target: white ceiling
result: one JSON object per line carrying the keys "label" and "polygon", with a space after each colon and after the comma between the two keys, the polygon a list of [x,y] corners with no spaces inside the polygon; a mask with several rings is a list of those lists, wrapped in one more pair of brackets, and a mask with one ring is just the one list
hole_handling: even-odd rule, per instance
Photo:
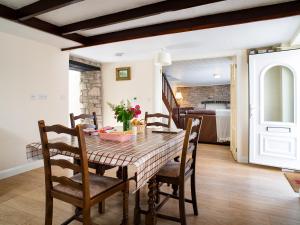
{"label": "white ceiling", "polygon": [[104,0],[84,0],[84,1],[61,8],[42,15],[37,18],[47,21],[60,26],[63,25],[75,22],[92,18],[113,13],[149,4],[162,1],[163,0]]}
{"label": "white ceiling", "polygon": [[60,48],[77,46],[79,43],[47,33],[39,31],[39,30],[22,25],[2,18],[0,18],[0,32],[2,32],[29,39],[35,41],[53,46]]}
{"label": "white ceiling", "polygon": [[[180,61],[175,62],[170,66],[164,67],[163,72],[168,76],[168,80],[177,86],[198,86],[213,85],[230,84],[230,65],[233,62],[231,57],[223,57],[225,58],[203,59]],[[214,74],[220,75],[220,78],[214,78]]]}
{"label": "white ceiling", "polygon": [[291,40],[290,43],[291,45],[299,47],[300,45],[300,26],[298,30],[298,31]]}
{"label": "white ceiling", "polygon": [[[121,23],[107,26],[90,30],[80,32],[80,34],[86,35],[88,36],[106,33],[110,32],[138,27],[177,20],[181,19],[185,19],[208,15],[224,12],[226,12],[248,8],[283,2],[287,2],[291,0],[253,0],[249,1],[245,0],[227,0],[225,1],[219,2],[192,8],[170,12],[160,14],[131,21]],[[52,16],[44,14],[43,18],[47,20],[54,16],[55,12],[52,12]],[[57,17],[54,22],[58,22]],[[63,16],[60,20],[64,21]],[[66,9],[61,9],[62,11]]]}
{"label": "white ceiling", "polygon": [[[228,0],[224,1],[187,9],[171,12],[164,13],[157,15],[113,25],[81,32],[83,35],[92,35],[130,28],[165,22],[170,21],[189,18],[206,15],[254,7],[292,1],[290,0],[235,0]],[[113,13],[161,1],[163,0],[108,0],[85,0],[62,8],[38,16],[38,18],[54,24],[60,26],[79,21],[88,19]],[[0,4],[3,4],[12,8],[16,9],[37,1],[31,0],[0,0]]]}
{"label": "white ceiling", "polygon": [[[292,37],[300,25],[300,16],[276,20],[232,26],[168,35],[140,39],[109,44],[76,50],[71,53],[103,62],[124,61],[153,58],[155,54],[162,48],[166,48],[172,55],[175,60],[185,59],[192,54],[208,54],[223,51],[227,51],[258,47],[285,42],[289,42]],[[174,12],[169,12],[154,16],[122,23],[82,32],[84,35],[92,35],[102,33],[155,23],[217,13],[258,6],[290,1],[291,0],[227,0],[222,2],[216,3]],[[39,18],[57,25],[62,25],[81,20],[112,13],[160,1],[157,0],[87,0],[41,15]],[[71,47],[77,45],[76,42],[70,41],[30,28],[1,19],[1,24],[0,31],[18,35],[61,48]],[[34,0],[0,0],[0,3],[16,9],[35,2]],[[125,54],[121,57],[114,56],[120,52]]]}
{"label": "white ceiling", "polygon": [[[170,52],[174,60],[183,60],[188,58],[192,55],[209,55],[224,52],[255,48],[273,45],[281,43],[288,43],[297,32],[300,27],[300,16],[296,16],[285,18],[237,25],[203,30],[159,36],[120,42],[85,48],[74,50],[70,52],[83,57],[94,59],[103,62],[111,62],[153,59],[156,54],[160,49],[165,48]],[[115,53],[125,53],[122,57],[116,56]]]}
{"label": "white ceiling", "polygon": [[37,0],[0,0],[0,3],[14,9],[18,9],[27,5],[31,4],[35,2],[37,2]]}
{"label": "white ceiling", "polygon": [[[114,43],[74,50],[70,53],[87,58],[97,60],[104,63],[110,62],[154,59],[157,52],[164,48],[171,53],[174,62],[172,66],[164,69],[167,74],[172,75],[171,79],[180,85],[186,86],[195,85],[208,85],[229,83],[231,58],[223,58],[187,61],[180,60],[194,59],[212,56],[224,55],[233,56],[227,52],[235,52],[239,50],[262,47],[282,43],[299,43],[300,16],[285,18],[203,30],[159,36]],[[248,8],[291,1],[289,0],[227,0],[225,1],[178,11],[164,13],[157,15],[85,31],[81,31],[80,33],[88,36],[170,21]],[[38,18],[59,26],[95,17],[129,9],[161,1],[162,0],[86,0],[81,2],[58,9],[40,16]],[[61,48],[76,46],[78,43],[71,41],[34,29],[4,19],[0,19],[0,31],[27,38]],[[35,0],[0,0],[0,4],[16,9],[37,1]],[[214,73],[221,75],[220,79],[213,78]],[[122,56],[116,56],[117,53],[122,53]],[[222,52],[226,52],[226,54],[219,54]]]}

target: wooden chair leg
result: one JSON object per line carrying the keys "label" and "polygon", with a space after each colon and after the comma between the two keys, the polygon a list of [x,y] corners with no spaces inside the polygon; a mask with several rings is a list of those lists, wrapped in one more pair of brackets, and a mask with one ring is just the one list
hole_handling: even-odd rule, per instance
{"label": "wooden chair leg", "polygon": [[191,177],[191,191],[193,206],[194,215],[197,216],[198,214],[197,200],[196,193],[196,189],[195,174],[193,173]]}
{"label": "wooden chair leg", "polygon": [[[105,174],[105,166],[103,165],[99,165],[96,169],[96,174],[102,176]],[[99,214],[104,214],[105,212],[105,202],[104,200],[98,204],[98,210]]]}
{"label": "wooden chair leg", "polygon": [[179,188],[179,205],[180,217],[181,225],[186,225],[186,221],[185,206],[185,198],[184,187],[184,183],[183,185],[181,184]]}
{"label": "wooden chair leg", "polygon": [[153,225],[157,224],[157,219],[155,202],[156,192],[156,181],[155,177],[152,177],[148,182],[148,209],[146,213],[145,220],[145,224],[148,225]]}
{"label": "wooden chair leg", "polygon": [[125,190],[123,192],[123,217],[121,225],[128,225],[128,203],[129,187],[129,182],[126,182],[125,185]]}
{"label": "wooden chair leg", "polygon": [[135,201],[134,216],[134,225],[139,225],[141,220],[140,209],[141,211],[140,206],[140,190],[137,190],[135,194]]}
{"label": "wooden chair leg", "polygon": [[172,184],[173,194],[173,195],[178,196],[178,185],[174,184]]}
{"label": "wooden chair leg", "polygon": [[119,167],[116,173],[116,177],[120,179],[123,179],[123,174],[125,171],[124,172],[123,167]]}
{"label": "wooden chair leg", "polygon": [[105,174],[105,166],[103,165],[99,165],[96,169],[96,174],[102,176]]}
{"label": "wooden chair leg", "polygon": [[53,198],[49,196],[46,196],[46,202],[45,217],[45,225],[52,225],[53,215]]}
{"label": "wooden chair leg", "polygon": [[104,214],[105,212],[105,200],[104,200],[98,204],[98,213],[100,214]]}
{"label": "wooden chair leg", "polygon": [[160,189],[159,182],[156,182],[156,196],[155,200],[156,204],[159,204],[160,202],[160,194],[159,193]]}
{"label": "wooden chair leg", "polygon": [[82,218],[83,225],[92,225],[90,214],[90,208],[86,207],[88,208],[84,208],[82,211],[82,212],[83,220]]}

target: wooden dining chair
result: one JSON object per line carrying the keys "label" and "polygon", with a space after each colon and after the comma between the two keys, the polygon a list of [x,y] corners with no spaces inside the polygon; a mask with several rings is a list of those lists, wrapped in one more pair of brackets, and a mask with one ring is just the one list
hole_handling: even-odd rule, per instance
{"label": "wooden dining chair", "polygon": [[[89,120],[89,123],[80,123],[81,124],[83,128],[94,128],[96,131],[98,128],[98,124],[97,117],[95,112],[94,111],[91,115],[89,114],[81,114],[76,116],[75,117],[73,113],[70,113],[70,118],[71,128],[75,128],[77,119],[78,120],[84,120],[84,122],[86,122],[86,120]],[[115,167],[113,166],[102,164],[90,162],[88,164],[89,168],[95,169],[96,174],[103,176],[105,173],[105,171],[111,169]],[[98,209],[99,213],[104,213],[105,211],[105,203],[104,201],[99,204],[99,208]],[[118,172],[117,170],[117,177],[121,179],[122,177],[122,172],[120,169],[122,168],[119,168]],[[80,161],[81,160],[77,160],[78,165]]]}
{"label": "wooden dining chair", "polygon": [[[44,121],[39,121],[38,123],[41,139],[44,163],[46,194],[46,204],[45,225],[52,225],[53,213],[53,198],[55,198],[73,205],[77,208],[75,215],[66,220],[63,224],[69,224],[71,221],[76,220],[80,221],[85,225],[89,225],[93,224],[91,220],[90,213],[91,207],[96,204],[103,201],[114,194],[121,191],[123,192],[123,214],[122,225],[128,225],[128,198],[129,186],[128,181],[110,177],[100,176],[89,172],[88,167],[88,163],[85,140],[81,125],[78,125],[74,128],[68,128],[61,125],[45,126]],[[48,142],[48,132],[59,134],[67,134],[76,140],[77,147],[61,142]],[[56,159],[50,158],[50,149],[56,149],[59,151],[66,151],[75,157],[79,158],[81,163],[79,165],[64,159]],[[54,175],[52,168],[53,166],[71,170],[76,172],[76,174],[70,177]]]}
{"label": "wooden dining chair", "polygon": [[[98,124],[96,114],[97,113],[93,112],[92,115],[86,114],[81,114],[75,117],[73,113],[70,113],[70,118],[71,128],[75,128],[76,124],[76,120],[84,120],[88,119],[92,121],[94,123],[82,124],[82,123],[80,124],[84,127],[82,128],[94,128],[96,131],[98,128]],[[97,163],[93,163],[89,162],[89,168],[92,168],[96,170],[96,174],[103,175],[104,175],[105,171],[115,167],[107,165]]]}
{"label": "wooden dining chair", "polygon": [[[192,117],[188,118],[188,121],[186,131],[180,162],[174,161],[176,160],[170,162],[160,169],[156,176],[156,182],[158,185],[157,195],[156,198],[159,199],[161,194],[167,197],[157,206],[157,211],[166,203],[169,198],[173,198],[179,200],[180,217],[178,218],[169,216],[169,215],[158,214],[158,218],[159,217],[181,223],[181,225],[186,225],[185,208],[185,202],[192,203],[193,207],[194,215],[198,215],[197,203],[196,194],[196,158],[198,142],[202,121],[202,117]],[[159,186],[165,183],[174,185],[179,187],[179,196],[172,194],[160,191]],[[185,181],[189,178],[191,178],[191,189],[192,199],[185,199]]]}
{"label": "wooden dining chair", "polygon": [[92,115],[86,114],[81,114],[75,117],[73,113],[70,113],[70,117],[71,127],[74,128],[75,128],[76,124],[76,120],[90,120],[90,123],[80,124],[82,124],[83,128],[95,128],[93,129],[98,130],[98,126],[97,117],[95,112],[93,112]]}
{"label": "wooden dining chair", "polygon": [[[172,115],[171,113],[168,115],[160,113],[149,114],[148,112],[145,112],[145,121],[146,127],[151,126],[155,126],[160,127],[158,126],[169,128],[171,127]],[[167,119],[167,123],[160,122],[156,121],[153,121],[149,122],[149,118],[154,119],[158,119],[162,120],[163,119]]]}

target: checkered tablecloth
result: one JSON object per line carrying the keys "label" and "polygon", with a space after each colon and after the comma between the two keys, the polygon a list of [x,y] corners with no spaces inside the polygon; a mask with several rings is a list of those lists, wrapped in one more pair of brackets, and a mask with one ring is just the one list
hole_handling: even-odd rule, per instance
{"label": "checkered tablecloth", "polygon": [[[137,135],[134,139],[126,142],[120,143],[109,141],[100,140],[99,136],[86,136],[86,141],[88,160],[91,162],[115,166],[133,166],[136,171],[137,177],[136,175],[137,182],[136,191],[148,182],[147,181],[157,173],[159,169],[176,156],[181,151],[184,137],[184,130],[177,134],[163,133],[152,133],[152,129],[146,129],[146,133]],[[41,143],[32,143],[26,146],[28,159],[41,159],[42,157]],[[77,144],[77,140],[67,137],[63,137],[59,139],[53,139],[53,142],[59,141],[76,146]],[[60,152],[53,148],[52,155],[60,154],[73,157],[75,156],[67,152]]]}

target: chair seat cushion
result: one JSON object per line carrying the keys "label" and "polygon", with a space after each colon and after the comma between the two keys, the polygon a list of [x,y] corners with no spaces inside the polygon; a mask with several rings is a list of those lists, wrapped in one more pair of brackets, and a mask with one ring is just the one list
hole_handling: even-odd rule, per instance
{"label": "chair seat cushion", "polygon": [[[110,177],[102,176],[97,175],[92,173],[89,173],[90,189],[90,198],[93,198],[109,189],[122,183],[123,181],[119,179]],[[59,184],[53,187],[54,190],[60,192],[64,193],[76,198],[81,199],[83,198],[83,193],[82,191],[65,185]],[[70,178],[71,179],[78,183],[82,183],[82,175],[83,174],[79,173]]]}
{"label": "chair seat cushion", "polygon": [[[180,173],[180,167],[181,163],[173,160],[169,162],[165,165],[165,166],[161,168],[159,172],[158,171],[157,176],[168,177],[176,178],[179,177]],[[189,167],[191,166],[187,165],[185,171],[186,172],[191,168]]]}

